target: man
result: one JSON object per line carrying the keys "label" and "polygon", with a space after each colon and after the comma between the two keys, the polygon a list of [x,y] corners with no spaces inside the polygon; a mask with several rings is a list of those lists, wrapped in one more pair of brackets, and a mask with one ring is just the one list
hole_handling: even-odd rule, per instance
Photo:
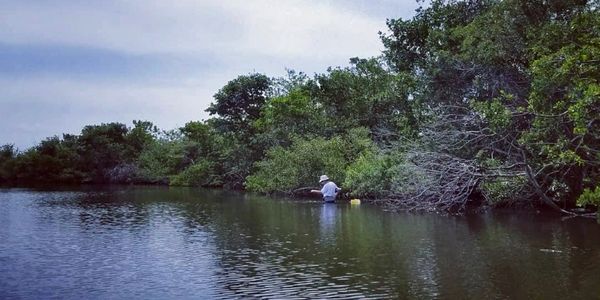
{"label": "man", "polygon": [[318,193],[322,194],[323,198],[324,201],[330,203],[335,202],[337,195],[341,190],[336,184],[329,179],[327,175],[321,175],[319,181],[322,187],[321,190],[311,190],[312,193]]}

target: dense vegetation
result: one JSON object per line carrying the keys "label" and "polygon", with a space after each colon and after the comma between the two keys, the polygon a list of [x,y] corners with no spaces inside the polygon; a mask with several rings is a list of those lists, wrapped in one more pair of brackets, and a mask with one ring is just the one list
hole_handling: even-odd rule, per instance
{"label": "dense vegetation", "polygon": [[213,103],[207,110],[213,117],[205,122],[190,122],[175,131],[160,131],[150,122],[135,121],[132,127],[117,123],[86,126],[80,134],[49,138],[21,153],[8,144],[0,149],[0,181],[12,183],[41,182],[81,183],[92,182],[146,183],[243,188],[255,191],[292,193],[314,185],[318,175],[327,174],[353,195],[385,200],[388,204],[401,208],[432,209],[462,209],[469,204],[509,205],[516,204],[542,204],[565,213],[578,205],[600,205],[600,2],[596,0],[495,0],[445,1],[435,0],[409,20],[387,20],[388,31],[380,34],[385,49],[380,57],[350,60],[350,66],[333,68],[312,77],[292,71],[284,78],[271,78],[262,74],[243,75],[231,81],[215,94]]}

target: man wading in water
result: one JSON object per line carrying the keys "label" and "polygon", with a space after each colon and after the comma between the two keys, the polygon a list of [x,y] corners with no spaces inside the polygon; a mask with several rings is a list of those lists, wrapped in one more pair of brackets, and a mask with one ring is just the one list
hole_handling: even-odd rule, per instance
{"label": "man wading in water", "polygon": [[332,203],[336,201],[335,200],[337,195],[341,190],[336,184],[329,179],[327,175],[321,175],[320,178],[319,183],[322,185],[321,190],[311,190],[311,193],[318,193],[322,194],[324,202]]}

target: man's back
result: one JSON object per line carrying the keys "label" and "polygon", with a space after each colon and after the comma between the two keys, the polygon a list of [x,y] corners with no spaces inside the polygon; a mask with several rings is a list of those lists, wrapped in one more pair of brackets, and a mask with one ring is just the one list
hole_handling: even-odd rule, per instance
{"label": "man's back", "polygon": [[324,198],[325,197],[335,197],[337,194],[338,188],[336,184],[334,182],[330,181],[329,181],[322,187],[321,192]]}

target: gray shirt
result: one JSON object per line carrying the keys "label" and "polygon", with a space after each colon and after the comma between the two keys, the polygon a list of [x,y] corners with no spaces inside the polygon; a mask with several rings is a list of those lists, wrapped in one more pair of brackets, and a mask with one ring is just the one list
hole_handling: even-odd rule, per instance
{"label": "gray shirt", "polygon": [[329,181],[322,187],[321,192],[324,198],[325,197],[335,197],[337,194],[339,189],[337,185],[334,182],[330,181]]}

